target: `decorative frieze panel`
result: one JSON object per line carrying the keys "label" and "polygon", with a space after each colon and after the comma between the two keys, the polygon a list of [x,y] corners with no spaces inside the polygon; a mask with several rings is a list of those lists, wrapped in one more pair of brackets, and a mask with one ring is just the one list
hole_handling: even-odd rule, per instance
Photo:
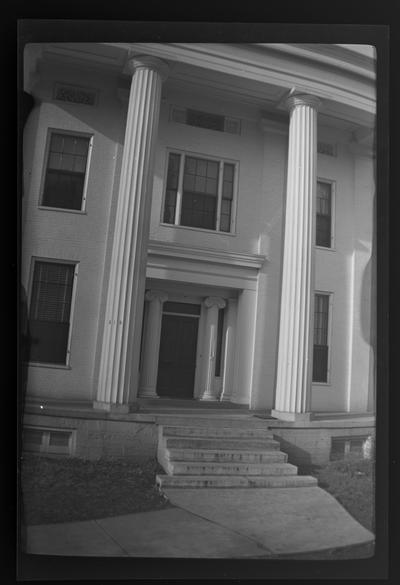
{"label": "decorative frieze panel", "polygon": [[56,83],[54,87],[53,95],[53,99],[57,101],[69,102],[69,103],[86,105],[93,106],[97,105],[98,97],[98,91],[89,89],[77,86]]}

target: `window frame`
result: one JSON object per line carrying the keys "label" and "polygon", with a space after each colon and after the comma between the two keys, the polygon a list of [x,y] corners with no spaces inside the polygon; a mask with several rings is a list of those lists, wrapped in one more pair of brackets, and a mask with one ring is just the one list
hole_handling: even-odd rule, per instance
{"label": "window frame", "polygon": [[[38,453],[42,455],[49,455],[70,457],[74,455],[76,450],[76,429],[64,428],[45,427],[32,425],[26,425],[23,430],[23,434],[27,431],[38,431],[42,433],[41,442],[38,448],[26,448],[27,445],[34,445],[27,442],[23,436],[22,446],[24,451],[30,453]],[[53,433],[67,433],[69,434],[67,447],[50,445],[50,435]]]}
{"label": "window frame", "polygon": [[313,381],[313,363],[311,370],[312,386],[331,386],[331,370],[332,348],[332,333],[333,311],[333,301],[334,293],[330,291],[314,290],[313,309],[313,341],[312,345],[313,351],[312,357],[314,361],[314,330],[315,308],[315,299],[316,295],[321,295],[328,296],[328,317],[327,340],[328,353],[327,358],[327,374],[325,382],[317,381]]}
{"label": "window frame", "polygon": [[[88,180],[93,149],[94,135],[93,133],[75,131],[59,128],[49,127],[47,130],[46,143],[44,153],[42,168],[42,173],[39,194],[38,208],[42,210],[63,212],[67,213],[86,214],[86,208],[88,185]],[[49,156],[51,140],[53,134],[61,134],[79,138],[89,138],[87,154],[85,174],[82,191],[81,209],[74,209],[66,207],[62,207],[48,206],[43,203],[45,185],[48,168]]]}
{"label": "window frame", "polygon": [[[330,216],[331,224],[330,246],[324,246],[316,244],[316,227],[315,232],[314,243],[315,247],[320,250],[326,250],[335,251],[335,223],[336,201],[336,181],[318,176],[316,182],[316,193],[315,197],[317,200],[317,193],[318,183],[323,183],[331,185],[331,212]],[[317,222],[317,211],[315,208],[315,225]]]}
{"label": "window frame", "polygon": [[[163,189],[160,219],[160,225],[167,227],[194,230],[209,233],[215,233],[221,235],[236,236],[236,223],[238,194],[239,174],[239,161],[233,159],[173,148],[166,148]],[[220,229],[211,229],[194,226],[188,226],[180,224],[182,209],[184,168],[186,156],[198,159],[214,161],[219,163],[219,172],[216,217],[216,225],[220,225],[221,216],[223,175],[222,171],[224,163],[234,165],[234,174],[231,215],[230,224],[230,231],[224,231]],[[174,223],[168,223],[164,221],[164,215],[166,200],[168,170],[169,166],[169,158],[170,154],[180,155],[180,161]]]}
{"label": "window frame", "polygon": [[43,262],[59,264],[74,265],[73,282],[71,296],[71,300],[69,320],[69,326],[67,342],[65,364],[29,360],[28,365],[33,366],[58,369],[71,369],[70,361],[71,351],[71,345],[74,316],[76,296],[78,275],[79,261],[73,260],[67,260],[55,258],[32,256],[30,269],[28,293],[28,300],[27,304],[28,308],[28,316],[30,313],[33,289],[33,281],[36,262]]}

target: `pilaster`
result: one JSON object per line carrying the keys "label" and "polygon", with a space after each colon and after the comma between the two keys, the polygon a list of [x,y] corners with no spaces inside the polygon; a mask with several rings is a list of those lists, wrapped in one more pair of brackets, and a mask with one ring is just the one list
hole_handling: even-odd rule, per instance
{"label": "pilaster", "polygon": [[202,382],[203,390],[201,400],[217,400],[218,398],[214,391],[215,363],[218,328],[218,310],[224,308],[226,304],[225,300],[220,297],[209,297],[204,300],[204,305],[207,309],[206,318],[204,339],[202,363]]}
{"label": "pilaster", "polygon": [[153,398],[157,397],[156,389],[157,381],[159,353],[161,330],[163,304],[168,298],[167,293],[159,290],[148,290],[145,295],[145,300],[148,301],[148,311],[142,351],[143,356],[141,372],[139,393],[140,397]]}

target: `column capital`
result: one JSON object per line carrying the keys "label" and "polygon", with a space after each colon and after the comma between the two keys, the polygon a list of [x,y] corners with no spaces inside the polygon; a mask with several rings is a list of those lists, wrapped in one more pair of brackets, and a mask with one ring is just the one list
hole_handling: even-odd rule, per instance
{"label": "column capital", "polygon": [[287,109],[291,111],[297,106],[306,105],[311,107],[317,110],[321,107],[322,103],[321,99],[316,96],[309,94],[296,94],[289,96],[286,100],[285,104]]}
{"label": "column capital", "polygon": [[151,56],[147,55],[134,55],[129,55],[124,69],[126,73],[130,73],[132,75],[139,69],[151,69],[159,73],[163,81],[167,79],[169,72],[170,67],[168,63],[156,57]]}
{"label": "column capital", "polygon": [[220,309],[224,308],[226,306],[226,302],[223,298],[210,296],[211,297],[207,297],[204,301],[204,306],[208,308],[210,308],[214,306],[217,306],[219,310]]}
{"label": "column capital", "polygon": [[163,303],[168,299],[168,295],[166,292],[159,290],[147,290],[145,294],[145,300],[150,302],[156,300],[157,300],[161,303]]}

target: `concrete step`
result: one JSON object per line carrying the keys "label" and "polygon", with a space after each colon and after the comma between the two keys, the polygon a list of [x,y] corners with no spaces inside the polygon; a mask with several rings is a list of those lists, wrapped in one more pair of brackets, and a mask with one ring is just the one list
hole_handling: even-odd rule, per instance
{"label": "concrete step", "polygon": [[221,426],[214,427],[208,426],[162,426],[162,432],[164,437],[170,436],[183,437],[230,438],[273,439],[273,433],[266,428],[247,428],[225,427],[222,422]]}
{"label": "concrete step", "polygon": [[163,426],[200,427],[211,427],[218,428],[222,426],[225,428],[255,428],[268,429],[268,420],[259,418],[246,413],[240,414],[240,413],[225,415],[217,414],[211,415],[208,413],[194,416],[192,415],[179,415],[173,414],[169,415],[165,414],[160,415],[156,415],[156,423]]}
{"label": "concrete step", "polygon": [[173,448],[188,449],[233,450],[259,450],[263,451],[272,450],[278,450],[280,446],[279,442],[275,440],[267,438],[262,440],[258,439],[234,438],[230,439],[224,438],[206,438],[172,437],[165,437],[165,447],[169,449]]}
{"label": "concrete step", "polygon": [[258,476],[284,476],[297,474],[297,467],[288,463],[235,463],[213,462],[182,462],[170,461],[168,465],[168,473],[175,475],[186,475],[190,476],[199,475],[203,476],[214,475],[231,476],[235,475]]}
{"label": "concrete step", "polygon": [[283,463],[287,461],[287,454],[277,450],[257,451],[225,450],[217,449],[212,450],[178,449],[173,448],[168,451],[167,456],[170,461],[183,461],[228,462],[259,463],[270,463],[281,462]]}
{"label": "concrete step", "polygon": [[183,476],[161,475],[156,475],[156,483],[161,489],[172,488],[210,488],[263,487],[274,488],[303,487],[314,486],[318,485],[316,478],[309,476],[300,476],[296,475],[284,476],[253,476],[249,477],[243,476],[223,476],[217,475],[199,476],[195,475],[189,476]]}

